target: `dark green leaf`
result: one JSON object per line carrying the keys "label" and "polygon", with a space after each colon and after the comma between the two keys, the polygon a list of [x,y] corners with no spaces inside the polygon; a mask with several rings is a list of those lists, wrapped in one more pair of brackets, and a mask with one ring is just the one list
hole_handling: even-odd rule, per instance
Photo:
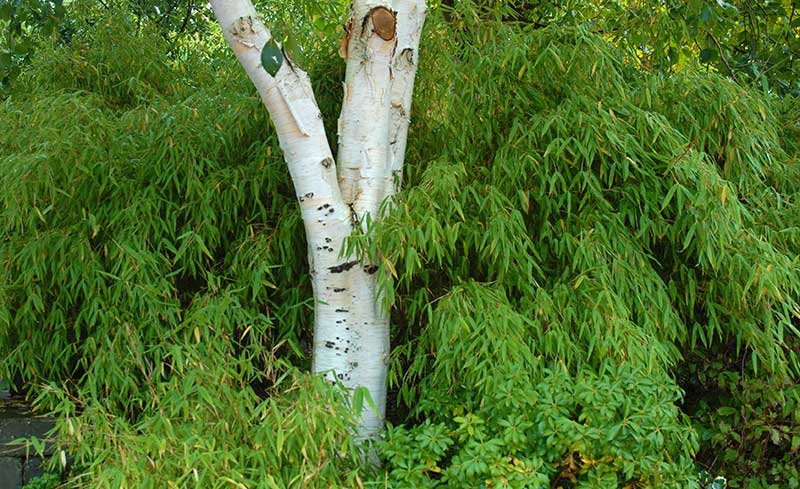
{"label": "dark green leaf", "polygon": [[267,73],[274,77],[278,72],[283,62],[284,58],[282,51],[275,41],[272,39],[266,43],[262,49],[261,56],[262,65]]}
{"label": "dark green leaf", "polygon": [[700,18],[704,23],[708,23],[711,19],[713,14],[713,12],[712,8],[708,5],[704,5],[702,9],[701,8]]}
{"label": "dark green leaf", "polygon": [[705,63],[714,60],[717,56],[717,50],[712,48],[705,48],[701,50],[699,56],[700,61]]}

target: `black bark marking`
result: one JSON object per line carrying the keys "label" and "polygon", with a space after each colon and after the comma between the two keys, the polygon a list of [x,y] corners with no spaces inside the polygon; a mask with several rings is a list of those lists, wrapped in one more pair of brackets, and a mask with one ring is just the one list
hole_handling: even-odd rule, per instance
{"label": "black bark marking", "polygon": [[339,265],[328,268],[331,273],[341,273],[349,270],[359,263],[356,261],[351,261]]}
{"label": "black bark marking", "polygon": [[281,51],[285,61],[286,61],[291,70],[296,73],[295,69],[292,62],[285,49],[285,46],[281,46]]}
{"label": "black bark marking", "polygon": [[342,292],[346,290],[346,288],[335,288],[334,287],[333,292],[336,293]]}
{"label": "black bark marking", "polygon": [[403,49],[400,54],[409,64],[413,65],[414,63],[414,50],[411,48],[406,47],[408,48]]}
{"label": "black bark marking", "polygon": [[360,220],[356,211],[353,204],[348,204],[350,209],[350,211],[351,225],[353,229],[359,229],[360,227]]}
{"label": "black bark marking", "polygon": [[335,312],[346,313],[350,311],[346,309],[337,308],[339,309],[335,309]]}
{"label": "black bark marking", "polygon": [[369,265],[371,266],[364,267],[364,272],[368,274],[373,274],[377,272],[378,268],[378,266],[374,265]]}
{"label": "black bark marking", "polygon": [[335,344],[333,341],[326,341],[325,343],[325,347],[328,348],[334,348]]}

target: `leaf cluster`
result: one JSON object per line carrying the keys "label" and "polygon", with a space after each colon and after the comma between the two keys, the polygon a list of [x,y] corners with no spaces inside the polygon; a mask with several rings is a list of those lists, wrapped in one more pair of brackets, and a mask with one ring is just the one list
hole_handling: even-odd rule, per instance
{"label": "leaf cluster", "polygon": [[718,1],[694,0],[670,2],[647,0],[633,2],[616,0],[589,2],[581,0],[540,1],[516,0],[507,1],[487,0],[442,0],[451,24],[458,28],[464,28],[475,20],[475,16],[539,28],[550,26],[586,26],[625,50],[628,56],[644,69],[664,73],[682,72],[703,66],[741,83],[784,96],[800,96],[800,14],[796,1],[788,0],[775,1],[747,0]]}

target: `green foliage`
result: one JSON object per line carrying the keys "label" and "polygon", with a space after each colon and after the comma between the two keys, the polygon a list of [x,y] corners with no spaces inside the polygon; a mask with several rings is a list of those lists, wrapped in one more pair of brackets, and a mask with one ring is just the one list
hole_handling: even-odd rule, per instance
{"label": "green foliage", "polygon": [[58,488],[61,483],[61,477],[57,474],[49,473],[45,473],[44,475],[34,478],[26,484],[24,485],[24,489],[54,489]]}
{"label": "green foliage", "polygon": [[344,486],[353,486],[359,477],[361,458],[351,439],[352,417],[338,392],[296,372],[287,359],[302,361],[300,341],[310,323],[310,288],[306,270],[301,221],[282,159],[262,106],[231,60],[213,68],[202,55],[180,64],[167,57],[165,41],[155,32],[139,31],[123,18],[109,16],[75,39],[72,44],[38,56],[34,69],[17,85],[22,96],[5,100],[0,126],[2,154],[2,298],[0,318],[3,377],[39,384],[37,405],[58,415],[64,442],[95,487],[163,487],[172,484],[211,487],[259,483],[268,471],[272,487]]}
{"label": "green foliage", "polygon": [[193,0],[108,0],[94,1],[70,0],[0,0],[0,96],[7,94],[13,81],[34,58],[41,47],[45,52],[50,45],[69,45],[76,34],[85,33],[100,19],[112,15],[135,24],[137,28],[158,32],[169,44],[168,49],[175,51],[189,38],[195,35],[209,35],[208,11],[206,6]]}
{"label": "green foliage", "polygon": [[34,53],[38,41],[42,38],[58,38],[64,36],[69,36],[69,26],[66,20],[66,11],[63,0],[46,1],[42,0],[0,0],[0,95],[8,87]]}
{"label": "green foliage", "polygon": [[792,0],[771,1],[751,0],[716,1],[694,0],[683,2],[620,2],[615,0],[603,3],[608,12],[600,22],[609,38],[627,47],[645,66],[664,71],[670,71],[699,63],[735,80],[783,95],[800,95],[800,14],[797,10],[797,3]]}
{"label": "green foliage", "polygon": [[[426,142],[411,148],[410,161],[436,154],[424,168],[410,168],[412,181],[397,211],[367,239],[354,242],[367,253],[384,252],[386,297],[405,315],[392,378],[412,414],[434,424],[393,429],[387,441],[391,482],[459,487],[457,480],[511,481],[516,467],[581,487],[623,487],[632,483],[655,487],[692,487],[699,482],[690,461],[699,441],[679,406],[681,394],[672,375],[686,351],[712,356],[724,351],[749,367],[752,378],[776,387],[797,375],[798,266],[797,145],[784,135],[797,126],[788,105],[754,94],[718,76],[689,73],[666,78],[635,72],[622,54],[583,29],[537,30],[487,23],[471,25],[450,47],[459,62],[428,69],[450,70],[444,90],[423,74],[421,93],[436,94],[417,105],[431,119],[412,135]],[[413,445],[432,427],[444,433],[452,446],[444,453],[414,453]],[[503,423],[526,423],[526,440],[515,446],[505,445]],[[473,438],[458,438],[459,425],[473,415],[486,431]],[[722,466],[736,477],[752,476],[731,465]],[[486,455],[481,465],[463,465],[478,453]],[[548,412],[540,402],[561,396]],[[778,407],[783,419],[793,411]]]}
{"label": "green foliage", "polygon": [[[409,146],[406,189],[388,217],[350,245],[381,260],[378,274],[395,324],[390,375],[398,406],[385,439],[375,449],[385,462],[378,474],[366,470],[352,438],[354,416],[339,390],[297,371],[306,365],[312,313],[304,236],[292,185],[260,101],[215,34],[187,51],[174,51],[161,33],[124,15],[101,16],[64,46],[42,49],[0,108],[0,376],[31,382],[38,407],[58,414],[60,439],[80,468],[68,484],[91,487],[711,487],[756,484],[787,485],[797,478],[796,413],[800,228],[797,101],[754,92],[713,74],[687,72],[669,77],[639,70],[637,62],[586,27],[548,28],[489,19],[466,1],[447,20],[433,12],[426,27]],[[308,15],[291,35],[303,41],[302,53],[332,137],[341,96],[335,21],[340,5],[299,2],[287,10]]]}
{"label": "green foliage", "polygon": [[765,1],[761,0],[735,0],[727,1],[691,0],[666,2],[658,0],[636,1],[607,0],[596,2],[577,0],[541,1],[513,0],[442,0],[441,4],[449,8],[456,26],[470,23],[469,16],[477,11],[485,17],[510,22],[517,22],[540,28],[548,26],[586,26],[624,49],[642,68],[662,73],[682,72],[704,66],[742,83],[781,95],[800,96],[800,14],[796,0]]}
{"label": "green foliage", "polygon": [[797,406],[800,401],[800,384],[789,378],[757,376],[721,355],[713,358],[694,359],[686,365],[685,382],[687,391],[686,408],[693,415],[698,433],[705,440],[704,449],[699,455],[699,460],[716,471],[720,468],[730,473],[742,474],[740,478],[730,481],[728,487],[800,488],[800,411]]}

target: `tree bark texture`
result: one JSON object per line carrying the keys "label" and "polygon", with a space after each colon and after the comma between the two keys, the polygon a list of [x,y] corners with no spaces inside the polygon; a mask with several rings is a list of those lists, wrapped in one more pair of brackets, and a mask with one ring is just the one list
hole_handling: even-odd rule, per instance
{"label": "tree bark texture", "polygon": [[322,117],[315,100],[309,76],[299,67],[282,56],[277,72],[270,74],[262,64],[262,50],[269,45],[277,45],[249,0],[212,0],[211,5],[227,41],[255,86],[270,114],[295,188],[307,237],[309,262],[314,295],[314,338],[312,370],[350,388],[366,387],[377,409],[363,406],[358,436],[363,439],[375,438],[383,428],[386,400],[386,380],[389,351],[389,313],[383,308],[375,278],[377,267],[341,253],[344,240],[354,232],[360,232],[368,220],[379,220],[382,203],[393,200],[401,182],[420,38],[426,8],[424,0],[365,1],[352,0],[341,51],[346,63],[343,104],[338,124],[339,146],[335,162],[326,138]]}

